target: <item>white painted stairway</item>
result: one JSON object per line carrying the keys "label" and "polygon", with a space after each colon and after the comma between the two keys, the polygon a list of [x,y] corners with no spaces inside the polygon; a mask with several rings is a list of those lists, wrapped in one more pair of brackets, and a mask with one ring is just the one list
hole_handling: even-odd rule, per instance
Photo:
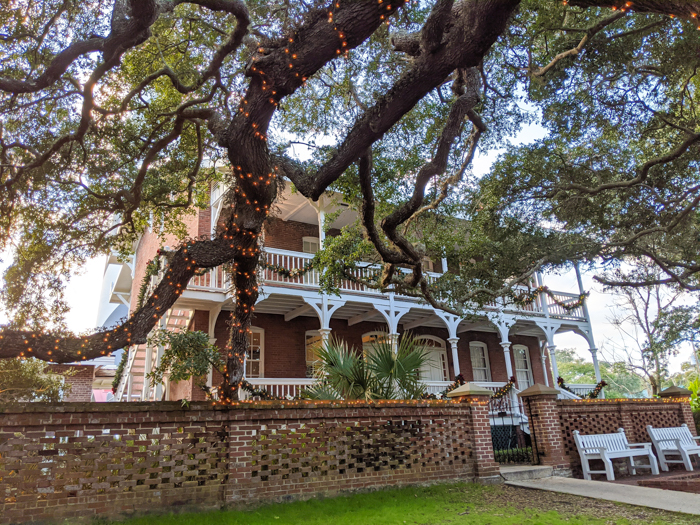
{"label": "white painted stairway", "polygon": [[[129,356],[114,399],[116,401],[156,401],[156,395],[160,394],[160,389],[147,384],[146,375],[152,371],[157,365],[165,348],[157,347],[155,355],[152,347],[145,344],[129,347]],[[195,310],[170,309],[159,323],[159,328],[164,328],[170,331],[180,331],[189,329]]]}

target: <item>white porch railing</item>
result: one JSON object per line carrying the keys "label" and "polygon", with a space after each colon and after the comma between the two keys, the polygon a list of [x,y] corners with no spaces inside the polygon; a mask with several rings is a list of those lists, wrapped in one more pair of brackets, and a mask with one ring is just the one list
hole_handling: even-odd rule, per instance
{"label": "white porch railing", "polygon": [[[277,397],[286,398],[294,398],[316,381],[312,378],[250,378],[246,380],[253,386],[258,389],[264,390]],[[450,381],[423,381],[427,388],[427,394],[439,394],[448,388],[453,383]],[[506,382],[477,382],[476,384],[490,390],[495,391],[504,386]],[[238,393],[241,399],[246,399],[250,397],[247,392],[242,390]]]}
{"label": "white porch railing", "polygon": [[587,394],[596,388],[597,384],[570,384],[566,386],[573,391],[578,397],[580,397]]}
{"label": "white porch railing", "polygon": [[[248,378],[247,381],[257,389],[266,391],[273,396],[280,398],[293,398],[300,394],[305,389],[312,385],[316,381],[312,378]],[[239,392],[239,399],[248,399],[251,395],[241,389]]]}

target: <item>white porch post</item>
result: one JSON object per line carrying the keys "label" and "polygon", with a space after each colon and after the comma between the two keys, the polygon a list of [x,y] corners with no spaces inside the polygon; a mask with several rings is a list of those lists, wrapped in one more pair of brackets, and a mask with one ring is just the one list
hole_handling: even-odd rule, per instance
{"label": "white porch post", "polygon": [[452,338],[447,339],[451,346],[454,373],[455,377],[460,375],[461,371],[459,363],[458,350],[458,346],[459,338],[455,337],[456,338]]}
{"label": "white porch post", "polygon": [[319,331],[321,337],[322,343],[323,348],[327,345],[330,335],[332,331],[330,328],[320,328]]}
{"label": "white porch post", "polygon": [[144,401],[148,400],[150,388],[150,382],[148,378],[147,379],[147,374],[151,371],[153,354],[153,347],[147,344],[146,351],[144,368],[143,377],[143,382],[141,396],[141,400]]}
{"label": "white porch post", "polygon": [[500,343],[503,349],[506,367],[507,375],[509,380],[513,375],[513,370],[511,360],[511,353],[510,349],[511,343],[508,341]]}
{"label": "white porch post", "polygon": [[[216,343],[215,332],[215,328],[216,322],[220,313],[222,309],[221,304],[209,310],[208,325],[208,329],[209,343],[213,345]],[[213,368],[214,367],[210,366],[207,376],[207,380],[206,384],[209,388],[213,388]]]}
{"label": "white porch post", "polygon": [[541,362],[542,368],[544,376],[545,384],[546,386],[550,386],[549,383],[549,377],[547,373],[546,358],[546,344],[547,343],[543,342],[540,344]]}
{"label": "white porch post", "polygon": [[389,330],[388,334],[392,349],[396,354],[398,351],[398,338],[399,340],[398,325],[400,320],[410,309],[410,307],[399,307],[394,304],[394,292],[389,293],[390,303],[389,307],[375,306],[375,307],[384,317],[387,322]]}
{"label": "white porch post", "polygon": [[549,352],[553,375],[555,383],[558,380],[559,376],[558,368],[556,360],[555,352],[556,346],[548,343],[547,348],[548,352]]}
{"label": "white porch post", "polygon": [[[597,356],[597,348],[596,348],[593,336],[589,312],[585,298],[582,302],[582,307],[583,313],[588,324],[588,331],[585,336],[589,344],[589,350],[591,354],[597,383],[600,383],[601,379],[599,364]],[[583,288],[582,277],[578,263],[574,265],[580,295],[583,295],[584,291]],[[605,398],[604,391],[601,391],[600,398]]]}
{"label": "white porch post", "polygon": [[447,341],[450,343],[452,356],[454,375],[457,376],[461,373],[458,354],[458,347],[459,337],[457,333],[458,327],[462,320],[460,317],[443,311],[436,311],[434,312],[442,319],[446,326],[448,331],[448,337]]}
{"label": "white porch post", "polygon": [[314,309],[318,316],[320,323],[319,332],[322,338],[324,345],[327,340],[332,330],[329,324],[333,314],[336,311],[345,304],[345,300],[331,299],[326,295],[322,295],[314,298],[304,297],[304,301]]}

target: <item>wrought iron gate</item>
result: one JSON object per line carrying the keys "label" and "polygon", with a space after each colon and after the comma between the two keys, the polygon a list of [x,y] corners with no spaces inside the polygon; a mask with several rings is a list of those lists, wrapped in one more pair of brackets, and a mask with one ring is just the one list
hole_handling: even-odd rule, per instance
{"label": "wrought iron gate", "polygon": [[502,397],[490,399],[489,412],[494,455],[497,462],[503,464],[515,463],[539,464],[539,457],[536,437],[531,430],[524,406],[523,401],[510,392]]}

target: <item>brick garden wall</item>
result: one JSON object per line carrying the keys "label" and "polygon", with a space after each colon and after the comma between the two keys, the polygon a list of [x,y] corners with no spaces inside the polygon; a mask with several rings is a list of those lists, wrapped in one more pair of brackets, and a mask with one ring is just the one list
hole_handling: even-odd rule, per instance
{"label": "brick garden wall", "polygon": [[618,428],[623,428],[630,443],[652,442],[646,430],[647,425],[658,427],[675,427],[686,423],[693,430],[692,411],[687,400],[650,399],[616,400],[558,400],[559,419],[564,440],[564,452],[569,456],[573,467],[580,467],[580,461],[572,433],[575,429],[584,434],[600,434],[617,432]]}
{"label": "brick garden wall", "polygon": [[50,405],[36,403],[0,408],[0,524],[110,516],[193,506],[199,508],[336,493],[340,491],[458,479],[491,479],[498,473],[491,448],[485,399],[473,398],[468,402],[390,402],[382,404],[302,402],[269,402],[243,403],[231,408],[193,402],[187,410],[178,403],[85,404],[73,403]]}

